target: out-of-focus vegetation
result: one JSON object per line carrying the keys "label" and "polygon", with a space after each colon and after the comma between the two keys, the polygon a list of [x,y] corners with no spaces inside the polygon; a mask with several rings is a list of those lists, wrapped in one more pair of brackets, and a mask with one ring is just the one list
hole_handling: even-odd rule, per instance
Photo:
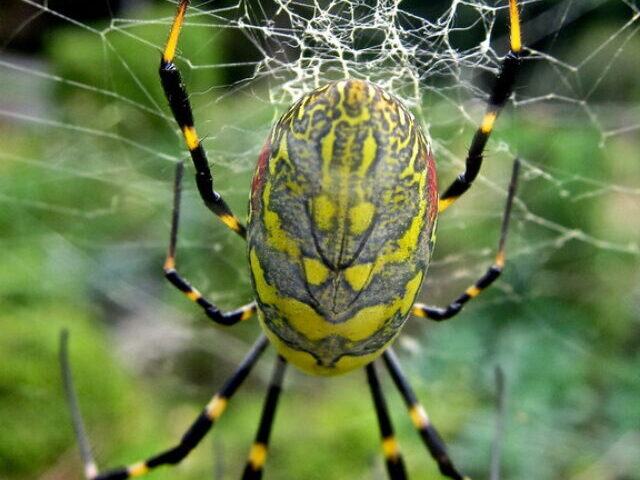
{"label": "out-of-focus vegetation", "polygon": [[[125,30],[112,32],[106,41],[80,28],[60,28],[47,39],[46,67],[64,79],[101,88],[113,95],[6,70],[0,71],[3,87],[16,104],[48,109],[26,121],[0,122],[0,243],[0,478],[81,478],[81,469],[60,383],[57,355],[58,333],[63,326],[71,330],[71,362],[83,411],[99,465],[105,468],[141,459],[176,442],[200,409],[240,361],[259,329],[253,321],[226,330],[209,324],[200,311],[162,280],[161,268],[168,237],[173,161],[185,155],[166,108],[156,76],[158,56],[152,45],[163,43],[167,26],[162,23],[136,28],[136,38],[149,38],[150,45],[130,41]],[[412,319],[397,347],[407,373],[458,464],[473,478],[487,478],[496,415],[493,367],[501,364],[507,379],[503,479],[640,480],[640,355],[640,301],[638,255],[617,247],[639,241],[640,140],[637,135],[615,135],[602,146],[598,130],[583,117],[560,121],[538,104],[508,110],[498,122],[482,181],[440,220],[438,246],[422,299],[440,305],[450,300],[491,262],[504,195],[494,187],[506,185],[511,161],[498,147],[501,142],[522,155],[526,163],[508,249],[508,270],[499,283],[452,322],[435,325]],[[276,422],[265,479],[385,479],[372,404],[362,371],[334,379],[310,378],[290,369]],[[206,99],[224,93],[224,70],[186,71],[185,79],[195,102],[198,127],[215,165],[216,183],[237,212],[245,211],[251,173],[245,152],[256,153],[275,113],[251,94],[229,95],[214,104]],[[201,204],[188,174],[177,262],[185,275],[227,309],[248,302],[251,296],[243,246]],[[177,470],[161,469],[147,478],[239,478],[253,438],[274,354],[269,352],[202,445]],[[439,478],[386,374],[382,374],[411,479]],[[616,109],[640,100],[625,82],[638,74],[636,57],[640,44],[637,34],[624,48],[598,96],[615,91]],[[237,40],[221,33],[211,40],[209,30],[195,28],[184,35],[180,48],[199,64],[217,64],[222,49]],[[594,35],[582,31],[571,43],[577,50],[594,50],[621,27],[603,23]],[[456,139],[446,147],[462,157],[473,132],[434,125],[432,137]],[[521,89],[535,88],[546,78],[532,69],[518,82]],[[139,12],[142,18],[170,17],[172,9]],[[142,111],[127,100],[163,107]],[[457,172],[450,168],[440,173],[444,184]]]}

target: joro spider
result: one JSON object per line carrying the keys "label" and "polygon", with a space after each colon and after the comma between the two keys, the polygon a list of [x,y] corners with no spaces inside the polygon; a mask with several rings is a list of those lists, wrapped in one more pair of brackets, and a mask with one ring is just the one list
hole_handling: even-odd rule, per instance
{"label": "joro spider", "polygon": [[162,56],[159,73],[170,108],[182,132],[196,170],[196,183],[204,204],[248,244],[248,255],[255,301],[230,312],[222,312],[177,272],[175,262],[183,163],[177,165],[170,243],[164,267],[165,277],[217,323],[228,327],[258,314],[263,332],[240,366],[205,407],[177,445],[143,461],[100,474],[92,458],[74,392],[66,352],[66,334],[62,338],[62,365],[66,390],[83,459],[86,479],[114,480],[140,476],[161,465],[178,463],[198,444],[221,414],[270,342],[279,353],[262,412],[260,423],[242,478],[248,480],[261,478],[272,424],[285,370],[289,362],[309,374],[330,376],[365,367],[378,420],[388,475],[391,480],[408,478],[373,362],[379,355],[405,401],[411,420],[443,475],[455,480],[465,479],[447,453],[446,448],[402,372],[391,345],[410,314],[441,322],[456,316],[464,305],[496,280],[503,270],[505,244],[519,167],[517,158],[514,162],[495,261],[482,277],[443,309],[414,302],[427,269],[435,239],[436,217],[468,190],[480,170],[484,148],[500,112],[511,93],[522,52],[517,0],[509,0],[510,22],[510,50],[503,61],[488,102],[486,113],[470,145],[465,169],[438,198],[435,167],[430,145],[410,112],[396,99],[372,83],[350,79],[330,83],[302,97],[275,124],[262,149],[252,182],[247,229],[215,190],[208,160],[195,129],[187,90],[173,61],[189,0],[181,0]]}

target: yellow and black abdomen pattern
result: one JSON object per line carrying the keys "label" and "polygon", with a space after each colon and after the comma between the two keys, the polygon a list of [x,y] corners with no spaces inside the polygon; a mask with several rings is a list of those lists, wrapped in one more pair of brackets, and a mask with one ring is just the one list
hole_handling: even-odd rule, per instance
{"label": "yellow and black abdomen pattern", "polygon": [[345,80],[327,85],[303,97],[276,124],[263,149],[253,180],[248,231],[248,252],[253,284],[263,327],[281,354],[299,368],[313,374],[336,375],[364,365],[381,353],[399,331],[407,316],[421,285],[429,261],[437,212],[437,188],[433,160],[428,143],[411,114],[394,98],[375,85],[363,81]]}

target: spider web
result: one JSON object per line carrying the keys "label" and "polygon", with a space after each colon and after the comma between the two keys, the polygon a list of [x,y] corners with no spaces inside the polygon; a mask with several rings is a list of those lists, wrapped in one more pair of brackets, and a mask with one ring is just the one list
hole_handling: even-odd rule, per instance
{"label": "spider web", "polygon": [[[628,404],[639,389],[633,354],[614,356],[611,345],[632,351],[638,340],[640,198],[638,61],[640,8],[631,0],[526,0],[520,6],[526,55],[516,88],[489,141],[482,172],[472,189],[439,220],[438,243],[421,299],[431,304],[444,305],[480,276],[493,260],[512,159],[520,156],[523,166],[507,251],[508,268],[503,279],[458,319],[440,327],[411,321],[397,348],[404,354],[408,372],[434,419],[443,418],[454,456],[480,476],[488,477],[489,447],[494,435],[493,366],[500,363],[507,373],[507,424],[503,439],[505,478],[551,479],[639,478],[640,415]],[[179,378],[182,367],[165,367],[177,355],[188,366],[194,361],[188,350],[237,363],[255,332],[255,326],[238,326],[239,333],[210,329],[183,299],[165,289],[159,274],[167,238],[173,165],[187,155],[156,78],[157,65],[176,3],[130,2],[103,21],[79,20],[56,2],[20,0],[32,13],[12,25],[0,55],[0,127],[5,133],[0,158],[7,171],[0,195],[5,210],[2,263],[9,266],[1,284],[8,300],[28,305],[17,292],[38,288],[37,295],[77,301],[71,291],[101,307],[123,361],[138,373],[168,368]],[[402,100],[414,113],[432,141],[442,188],[462,171],[466,150],[483,114],[493,78],[508,47],[508,10],[504,1],[401,2],[388,0],[196,1],[188,10],[177,61],[189,90],[198,128],[213,167],[217,187],[240,216],[244,215],[250,179],[260,148],[272,124],[299,96],[331,80],[351,77],[375,82]],[[196,286],[228,309],[251,299],[244,251],[235,237],[205,211],[187,174],[178,253],[179,266]],[[45,41],[47,56],[24,58],[11,49],[17,37],[40,21],[57,23]],[[215,373],[200,366],[177,384],[195,390]],[[304,386],[290,388],[314,391],[313,381],[294,377]],[[408,445],[413,462],[424,454]],[[258,375],[268,381],[267,366]]]}

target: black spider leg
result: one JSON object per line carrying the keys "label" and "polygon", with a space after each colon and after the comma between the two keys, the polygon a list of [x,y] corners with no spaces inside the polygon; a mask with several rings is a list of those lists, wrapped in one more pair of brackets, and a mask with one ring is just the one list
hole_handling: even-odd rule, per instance
{"label": "black spider leg", "polygon": [[469,478],[461,475],[451,460],[448,454],[444,443],[435,428],[431,423],[424,408],[418,401],[416,396],[402,371],[399,363],[392,349],[390,348],[383,353],[383,360],[396,386],[400,392],[408,408],[410,416],[415,427],[418,431],[425,445],[433,458],[437,463],[441,473],[446,476],[454,480],[466,480]]}
{"label": "black spider leg", "polygon": [[441,308],[433,307],[419,303],[414,304],[411,311],[414,315],[427,318],[436,321],[440,321],[449,319],[458,314],[469,300],[477,296],[494,282],[499,277],[503,270],[505,261],[505,249],[513,202],[517,187],[520,165],[520,160],[516,158],[514,161],[511,178],[508,190],[508,194],[502,220],[501,233],[497,253],[493,264],[478,281],[469,287],[459,296],[445,308]]}
{"label": "black spider leg", "polygon": [[387,471],[390,480],[407,480],[407,476],[403,460],[396,437],[395,437],[385,399],[373,362],[366,366],[367,377],[371,392],[378,421]]}
{"label": "black spider leg", "polygon": [[246,239],[246,231],[244,226],[232,212],[220,194],[213,189],[213,179],[206,153],[199,139],[195,129],[192,109],[188,97],[186,87],[182,81],[180,71],[173,62],[182,25],[189,0],[181,0],[178,7],[161,60],[159,73],[163,89],[174,117],[180,128],[194,164],[196,171],[196,183],[201,197],[207,207],[219,217],[230,228],[242,237]]}
{"label": "black spider leg", "polygon": [[125,467],[118,468],[99,474],[95,463],[91,457],[87,437],[83,428],[77,426],[82,424],[81,416],[73,386],[66,351],[66,338],[63,333],[61,341],[61,356],[63,377],[65,378],[65,391],[74,423],[75,431],[81,450],[84,464],[85,476],[86,480],[122,480],[143,475],[160,465],[176,464],[183,460],[189,453],[203,438],[224,411],[229,400],[246,378],[268,344],[267,338],[263,335],[256,341],[241,364],[223,386],[218,393],[214,396],[182,437],[177,445],[143,461],[138,462]]}
{"label": "black spider leg", "polygon": [[510,20],[510,50],[504,59],[492,89],[485,115],[475,134],[467,154],[465,171],[457,177],[441,195],[438,206],[439,212],[444,211],[468,190],[477,176],[482,164],[484,150],[497,118],[513,90],[515,79],[521,63],[522,47],[520,35],[520,25],[517,0],[509,0]]}
{"label": "black spider leg", "polygon": [[283,357],[278,356],[271,380],[267,396],[264,404],[259,427],[254,442],[250,451],[249,457],[243,473],[242,480],[258,480],[262,478],[263,472],[263,466],[266,460],[268,452],[268,445],[273,422],[275,415],[277,404],[282,387],[283,378],[288,364]]}
{"label": "black spider leg", "polygon": [[255,301],[241,307],[233,311],[225,313],[221,311],[186,280],[176,271],[175,253],[176,251],[180,212],[181,186],[184,167],[183,162],[179,162],[176,167],[175,181],[174,186],[174,195],[170,241],[167,255],[164,266],[165,276],[169,282],[185,294],[191,300],[195,302],[202,307],[204,311],[210,319],[217,323],[229,326],[241,321],[249,318],[256,313],[257,309]]}

